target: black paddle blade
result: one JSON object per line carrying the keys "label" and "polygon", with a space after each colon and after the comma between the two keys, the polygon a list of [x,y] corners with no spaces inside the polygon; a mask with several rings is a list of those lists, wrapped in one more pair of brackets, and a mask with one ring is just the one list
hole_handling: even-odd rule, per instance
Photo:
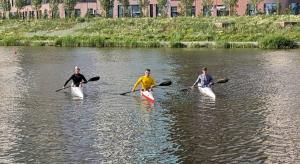
{"label": "black paddle blade", "polygon": [[99,76],[97,76],[95,77],[91,78],[87,81],[97,81],[101,78]]}
{"label": "black paddle blade", "polygon": [[180,92],[185,92],[191,90],[193,88],[183,88],[185,89],[181,89]]}
{"label": "black paddle blade", "polygon": [[130,91],[122,93],[119,95],[127,95],[125,94],[130,93]]}
{"label": "black paddle blade", "polygon": [[168,86],[172,84],[172,82],[170,81],[166,81],[161,83],[157,86]]}
{"label": "black paddle blade", "polygon": [[226,78],[224,79],[220,79],[215,83],[225,83],[229,81],[230,80]]}

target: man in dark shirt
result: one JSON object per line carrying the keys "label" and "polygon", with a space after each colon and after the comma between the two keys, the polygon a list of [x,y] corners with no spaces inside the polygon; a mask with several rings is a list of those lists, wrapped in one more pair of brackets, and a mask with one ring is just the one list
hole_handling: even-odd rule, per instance
{"label": "man in dark shirt", "polygon": [[87,83],[87,81],[83,75],[81,74],[80,73],[80,69],[77,65],[75,68],[75,73],[65,82],[64,87],[65,89],[65,87],[70,80],[73,80],[73,85],[77,87],[78,87],[83,83]]}

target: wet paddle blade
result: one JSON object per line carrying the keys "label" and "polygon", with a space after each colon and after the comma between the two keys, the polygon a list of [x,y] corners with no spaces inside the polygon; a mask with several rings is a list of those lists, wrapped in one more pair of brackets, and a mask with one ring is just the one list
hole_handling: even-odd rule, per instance
{"label": "wet paddle blade", "polygon": [[172,82],[170,81],[166,81],[161,83],[157,86],[168,86],[172,84]]}
{"label": "wet paddle blade", "polygon": [[224,79],[220,79],[216,82],[214,83],[225,83],[229,81],[230,80],[226,78]]}
{"label": "wet paddle blade", "polygon": [[87,81],[97,81],[101,78],[99,76],[97,76],[95,77],[91,78]]}

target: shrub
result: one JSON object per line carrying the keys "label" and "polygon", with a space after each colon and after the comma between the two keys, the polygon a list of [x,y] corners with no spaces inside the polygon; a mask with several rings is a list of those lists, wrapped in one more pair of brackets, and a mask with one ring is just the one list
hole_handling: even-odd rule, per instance
{"label": "shrub", "polygon": [[282,36],[268,36],[264,38],[263,37],[262,41],[261,41],[259,46],[262,48],[271,49],[291,49],[295,47],[295,42],[293,40],[286,38]]}

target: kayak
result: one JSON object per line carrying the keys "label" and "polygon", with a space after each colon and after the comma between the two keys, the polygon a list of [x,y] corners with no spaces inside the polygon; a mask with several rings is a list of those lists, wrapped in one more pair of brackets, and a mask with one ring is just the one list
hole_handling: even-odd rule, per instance
{"label": "kayak", "polygon": [[216,96],[214,92],[213,92],[211,87],[201,87],[199,84],[198,87],[201,93],[210,97],[214,99],[216,98]]}
{"label": "kayak", "polygon": [[83,91],[83,87],[81,86],[79,87],[71,87],[71,91],[72,95],[78,97],[83,98],[84,96]]}
{"label": "kayak", "polygon": [[149,102],[154,103],[155,101],[154,97],[153,96],[153,92],[151,91],[146,91],[148,90],[144,91],[141,91],[141,96],[147,99]]}

